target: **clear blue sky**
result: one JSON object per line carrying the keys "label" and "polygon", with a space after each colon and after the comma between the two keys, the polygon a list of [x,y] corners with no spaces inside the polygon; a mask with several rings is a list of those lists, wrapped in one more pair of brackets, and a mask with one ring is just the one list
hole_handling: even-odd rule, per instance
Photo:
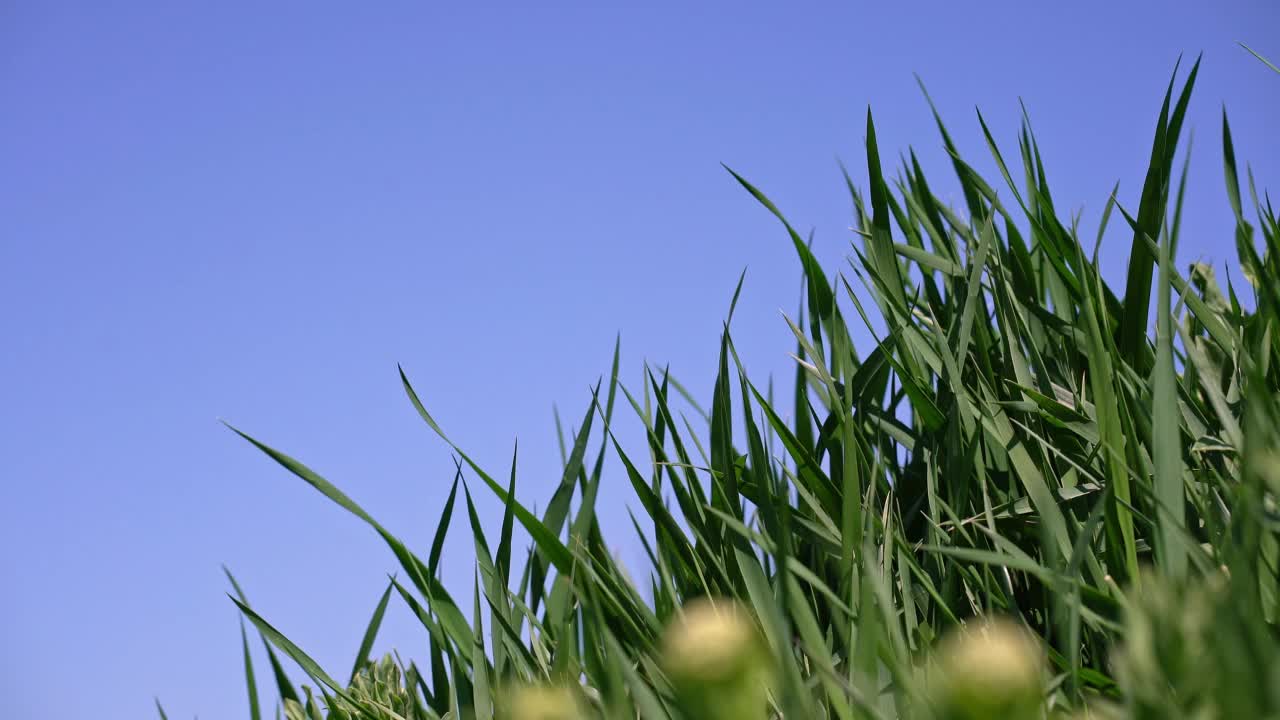
{"label": "clear blue sky", "polygon": [[[912,73],[921,73],[967,154],[986,157],[972,110],[978,104],[1011,149],[1022,96],[1036,125],[1059,202],[1095,217],[1114,181],[1134,206],[1163,88],[1179,52],[1206,54],[1190,122],[1198,137],[1180,261],[1233,255],[1218,149],[1220,104],[1229,105],[1239,152],[1273,190],[1280,181],[1280,79],[1233,44],[1239,39],[1276,58],[1280,8],[1274,1],[1068,3],[637,3],[638,9],[603,9],[615,3],[201,3],[7,2],[0,6],[0,425],[0,716],[50,719],[147,717],[158,694],[175,717],[245,718],[236,616],[218,565],[235,569],[257,607],[334,672],[345,672],[393,559],[372,533],[217,424],[221,416],[315,466],[418,547],[425,547],[453,468],[448,451],[413,414],[394,370],[402,362],[440,422],[487,467],[503,470],[519,437],[523,499],[545,501],[557,467],[551,404],[576,421],[621,332],[625,377],[636,383],[641,360],[667,364],[707,398],[719,330],[738,272],[750,267],[735,337],[753,375],[786,371],[790,341],[778,311],[796,308],[800,271],[781,229],[719,167],[723,161],[759,183],[801,228],[817,228],[816,252],[831,266],[848,252],[850,205],[835,165],[840,156],[861,176],[864,110],[873,106],[887,157],[912,143],[935,175],[949,171]],[[424,637],[397,607],[380,646],[422,658]],[[465,594],[474,568],[464,526],[446,555],[445,582]],[[1107,276],[1122,277],[1125,242],[1106,247]],[[625,526],[622,504],[607,503],[606,528]]]}

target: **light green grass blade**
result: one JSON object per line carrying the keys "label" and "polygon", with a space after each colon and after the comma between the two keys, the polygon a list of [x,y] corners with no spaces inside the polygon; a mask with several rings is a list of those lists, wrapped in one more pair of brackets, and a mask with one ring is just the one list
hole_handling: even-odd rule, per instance
{"label": "light green grass blade", "polygon": [[1182,443],[1177,405],[1178,385],[1174,366],[1173,323],[1169,269],[1172,263],[1173,235],[1165,232],[1160,247],[1157,313],[1156,361],[1151,390],[1152,400],[1151,409],[1154,426],[1152,439],[1155,467],[1154,485],[1159,531],[1157,541],[1160,566],[1169,577],[1179,580],[1186,575],[1187,558],[1182,536],[1185,531]]}
{"label": "light green grass blade", "polygon": [[1244,43],[1240,43],[1241,47],[1247,51],[1273,71],[1280,74],[1280,67],[1278,67],[1266,58]]}

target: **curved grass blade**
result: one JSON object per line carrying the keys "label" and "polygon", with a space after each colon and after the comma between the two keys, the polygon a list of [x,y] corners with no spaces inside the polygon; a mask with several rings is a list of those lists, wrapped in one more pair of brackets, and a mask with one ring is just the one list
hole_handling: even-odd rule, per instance
{"label": "curved grass blade", "polygon": [[399,540],[368,514],[365,510],[325,479],[297,460],[260,442],[228,424],[229,428],[331,500],[369,525],[379,534],[391,549],[420,592],[427,598],[433,609],[441,618],[442,625],[455,642],[465,644],[471,635],[468,623],[439,580],[428,572],[426,566]]}
{"label": "curved grass blade", "polygon": [[455,476],[452,486],[439,518],[428,558],[427,571],[429,576],[436,577],[444,542],[449,528],[456,497],[456,493],[461,477],[460,470]]}
{"label": "curved grass blade", "polygon": [[240,627],[242,639],[242,648],[250,715],[251,720],[261,720],[261,713],[254,670],[243,619],[241,618]]}
{"label": "curved grass blade", "polygon": [[351,699],[343,688],[331,677],[309,656],[290,640],[250,608],[231,595],[227,595],[241,611],[272,643],[293,660],[313,679],[329,687],[340,697],[347,700]]}
{"label": "curved grass blade", "polygon": [[[281,701],[291,700],[295,702],[301,702],[300,697],[284,669],[274,649],[265,636],[260,633],[261,640],[267,652]],[[224,564],[222,568],[241,602],[248,606],[248,600],[243,590],[228,568]]]}
{"label": "curved grass blade", "polygon": [[1280,67],[1278,67],[1269,60],[1247,45],[1243,43],[1239,43],[1243,49],[1247,51],[1273,71],[1280,74]]}
{"label": "curved grass blade", "polygon": [[362,668],[369,664],[368,657],[381,625],[394,585],[390,583],[382,595],[368,624],[364,634],[354,663],[349,682],[353,683]]}
{"label": "curved grass blade", "polygon": [[[418,413],[433,431],[449,444],[468,465],[504,503],[510,503],[516,517],[533,538],[540,552],[545,554],[557,570],[568,575],[572,564],[572,555],[554,533],[513,497],[464,452],[446,436],[441,428],[427,411],[401,368],[400,373],[403,386]],[[464,627],[467,621],[461,620]]]}

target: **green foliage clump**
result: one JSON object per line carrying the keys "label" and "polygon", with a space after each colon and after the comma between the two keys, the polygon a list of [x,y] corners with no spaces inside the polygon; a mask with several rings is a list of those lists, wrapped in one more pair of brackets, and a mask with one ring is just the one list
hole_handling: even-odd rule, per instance
{"label": "green foliage clump", "polygon": [[[993,184],[961,157],[940,117],[937,122],[964,199],[958,209],[939,200],[913,152],[888,176],[867,114],[867,194],[849,183],[857,237],[849,266],[831,278],[774,203],[742,177],[733,176],[781,222],[800,259],[806,285],[804,309],[791,320],[797,369],[785,399],[761,389],[744,373],[726,322],[710,409],[701,408],[670,373],[647,369],[642,384],[627,386],[614,371],[594,395],[565,451],[562,479],[540,515],[517,499],[515,472],[500,482],[453,444],[405,377],[404,389],[428,426],[453,447],[462,463],[425,560],[314,470],[257,440],[249,440],[298,477],[373,528],[389,545],[400,567],[378,606],[350,682],[337,682],[239,596],[238,605],[267,642],[279,697],[289,720],[473,718],[883,718],[1080,717],[1224,719],[1280,717],[1277,627],[1280,607],[1280,221],[1247,172],[1242,179],[1225,114],[1222,127],[1223,164],[1240,265],[1250,285],[1221,287],[1208,266],[1175,264],[1187,171],[1177,152],[1198,65],[1163,99],[1139,205],[1125,208],[1113,194],[1094,234],[1061,213],[1030,126],[1024,122],[1012,164],[978,118],[1000,178]],[[638,585],[609,552],[594,509],[609,456],[636,497],[635,525],[651,565]],[[438,580],[439,549],[453,517],[460,483],[479,564],[474,600],[461,606]],[[392,595],[418,617],[429,641],[423,664],[365,660]],[[1125,286],[1111,288],[1098,271],[1097,244],[1111,221],[1132,239]],[[463,477],[482,483],[505,504],[500,534],[485,534]],[[612,432],[617,407],[628,407],[644,425],[646,447],[626,450]],[[854,347],[849,317],[880,333],[865,355]],[[277,652],[295,661],[319,690],[293,688]],[[523,556],[512,547],[517,522],[533,542]],[[253,714],[260,711],[246,645]],[[706,643],[740,643],[729,654]]]}

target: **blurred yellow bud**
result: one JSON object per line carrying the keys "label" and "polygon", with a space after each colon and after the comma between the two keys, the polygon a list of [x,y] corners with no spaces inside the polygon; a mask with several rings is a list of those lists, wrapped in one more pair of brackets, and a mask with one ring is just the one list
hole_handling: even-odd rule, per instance
{"label": "blurred yellow bud", "polygon": [[759,641],[753,619],[735,603],[701,598],[686,605],[665,632],[663,655],[665,669],[672,678],[702,682],[718,682],[740,673],[757,652]]}
{"label": "blurred yellow bud", "polygon": [[703,598],[689,602],[666,629],[662,643],[662,666],[686,714],[694,720],[748,720],[765,717],[767,712],[769,660],[764,643],[751,616],[739,605],[731,600]]}
{"label": "blurred yellow bud", "polygon": [[509,690],[506,697],[505,717],[509,720],[583,720],[585,716],[579,697],[573,688],[565,686],[541,685],[520,685]]}
{"label": "blurred yellow bud", "polygon": [[1022,626],[1005,619],[983,619],[946,638],[937,650],[937,679],[935,700],[942,717],[952,720],[985,720],[992,718],[1019,720],[1039,717],[1044,691],[1044,658],[1038,639]]}

